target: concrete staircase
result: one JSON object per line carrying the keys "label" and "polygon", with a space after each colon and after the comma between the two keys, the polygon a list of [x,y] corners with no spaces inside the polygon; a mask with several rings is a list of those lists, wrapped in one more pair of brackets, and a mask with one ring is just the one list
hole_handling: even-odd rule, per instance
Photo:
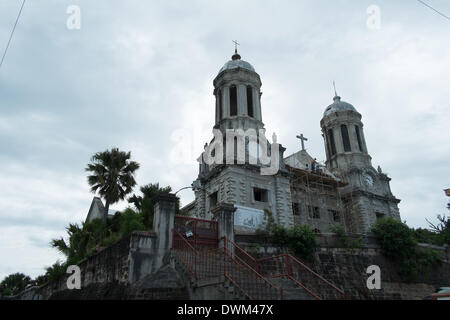
{"label": "concrete staircase", "polygon": [[199,288],[210,293],[209,297],[213,299],[217,298],[221,299],[240,300],[254,299],[261,300],[269,300],[280,299],[281,295],[281,291],[268,280],[260,276],[253,270],[242,262],[224,253],[224,249],[212,251],[198,251],[195,256],[185,257],[185,252],[181,252],[177,250],[172,250],[172,258],[175,264],[175,268],[184,276],[182,276],[188,283],[190,288],[194,289],[198,292]]}
{"label": "concrete staircase", "polygon": [[284,277],[269,279],[273,284],[279,287],[283,290],[283,300],[317,300],[313,296],[304,289],[289,278]]}

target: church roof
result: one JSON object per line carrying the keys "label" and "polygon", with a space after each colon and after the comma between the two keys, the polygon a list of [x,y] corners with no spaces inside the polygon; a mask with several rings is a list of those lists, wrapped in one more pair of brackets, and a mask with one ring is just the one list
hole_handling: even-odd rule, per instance
{"label": "church roof", "polygon": [[249,63],[243,60],[230,60],[220,69],[219,73],[224,72],[222,71],[229,70],[238,68],[242,68],[255,72],[255,70],[253,66]]}
{"label": "church roof", "polygon": [[354,106],[346,102],[340,100],[342,98],[336,95],[333,100],[334,100],[333,104],[329,105],[326,109],[324,113],[324,117],[329,115],[335,112],[346,111],[352,111],[357,112],[357,111]]}
{"label": "church roof", "polygon": [[254,68],[249,62],[242,60],[241,61],[241,57],[237,52],[237,50],[235,50],[235,54],[232,56],[232,60],[229,61],[220,69],[219,74],[226,70],[236,69],[237,68],[241,68],[256,72]]}

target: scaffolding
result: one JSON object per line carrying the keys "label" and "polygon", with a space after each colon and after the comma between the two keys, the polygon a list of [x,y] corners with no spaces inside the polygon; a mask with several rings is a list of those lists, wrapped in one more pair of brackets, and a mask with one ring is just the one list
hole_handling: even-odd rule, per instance
{"label": "scaffolding", "polygon": [[[350,185],[347,177],[341,174],[336,178],[321,171],[311,172],[313,171],[292,167],[287,165],[286,167],[290,174],[290,180],[293,200],[298,199],[303,202],[303,207],[306,207],[306,213],[305,222],[311,225],[315,231],[319,230],[317,224],[315,217],[314,207],[320,207],[328,219],[329,225],[335,225],[336,222],[330,212],[334,214],[334,212],[339,213],[339,218],[345,231],[350,234],[354,229],[353,213],[354,208],[352,192],[346,193],[344,200],[341,194],[341,189]],[[301,191],[302,197],[296,194]],[[299,203],[299,211],[301,209]],[[320,218],[321,221],[325,220]]]}

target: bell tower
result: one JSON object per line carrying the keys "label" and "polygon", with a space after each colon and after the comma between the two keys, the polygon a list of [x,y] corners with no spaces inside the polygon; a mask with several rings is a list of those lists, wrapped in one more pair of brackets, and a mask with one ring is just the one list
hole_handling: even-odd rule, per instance
{"label": "bell tower", "polygon": [[242,59],[236,48],[233,55],[219,71],[213,82],[215,101],[215,122],[213,128],[214,136],[200,156],[199,174],[195,184],[195,216],[202,218],[210,219],[213,215],[214,207],[221,203],[233,204],[237,208],[235,214],[236,228],[250,232],[255,232],[260,222],[264,220],[265,210],[269,210],[277,223],[286,226],[291,226],[293,222],[289,175],[284,165],[283,158],[284,148],[277,141],[275,134],[271,135],[272,142],[266,138],[261,109],[261,78],[250,63]]}
{"label": "bell tower", "polygon": [[372,165],[364,134],[361,114],[349,103],[342,101],[340,96],[335,93],[334,102],[326,108],[321,123],[322,133],[324,140],[326,155],[326,167],[334,174],[349,184],[347,187],[341,188],[341,193],[347,214],[352,222],[351,231],[357,233],[367,233],[376,220],[388,216],[401,220],[398,207],[399,200],[395,198],[391,191],[389,181],[391,180],[381,169],[375,170]]}
{"label": "bell tower", "polygon": [[261,108],[261,79],[251,64],[241,59],[241,57],[238,53],[236,48],[231,60],[226,63],[220,70],[213,83],[214,87],[214,93],[216,100],[216,107],[215,128],[220,128],[222,131],[226,129],[235,129],[239,128],[245,130],[252,128],[256,130],[263,128]]}

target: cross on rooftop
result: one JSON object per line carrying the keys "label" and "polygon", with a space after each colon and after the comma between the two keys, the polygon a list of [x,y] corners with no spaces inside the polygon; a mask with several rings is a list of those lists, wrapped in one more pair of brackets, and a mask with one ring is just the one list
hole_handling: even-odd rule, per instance
{"label": "cross on rooftop", "polygon": [[297,138],[301,140],[302,150],[303,151],[305,151],[304,141],[308,141],[308,139],[301,134],[302,135],[297,136]]}
{"label": "cross on rooftop", "polygon": [[237,46],[240,45],[237,41],[238,40],[232,40],[232,41],[235,45],[235,51],[237,54]]}

